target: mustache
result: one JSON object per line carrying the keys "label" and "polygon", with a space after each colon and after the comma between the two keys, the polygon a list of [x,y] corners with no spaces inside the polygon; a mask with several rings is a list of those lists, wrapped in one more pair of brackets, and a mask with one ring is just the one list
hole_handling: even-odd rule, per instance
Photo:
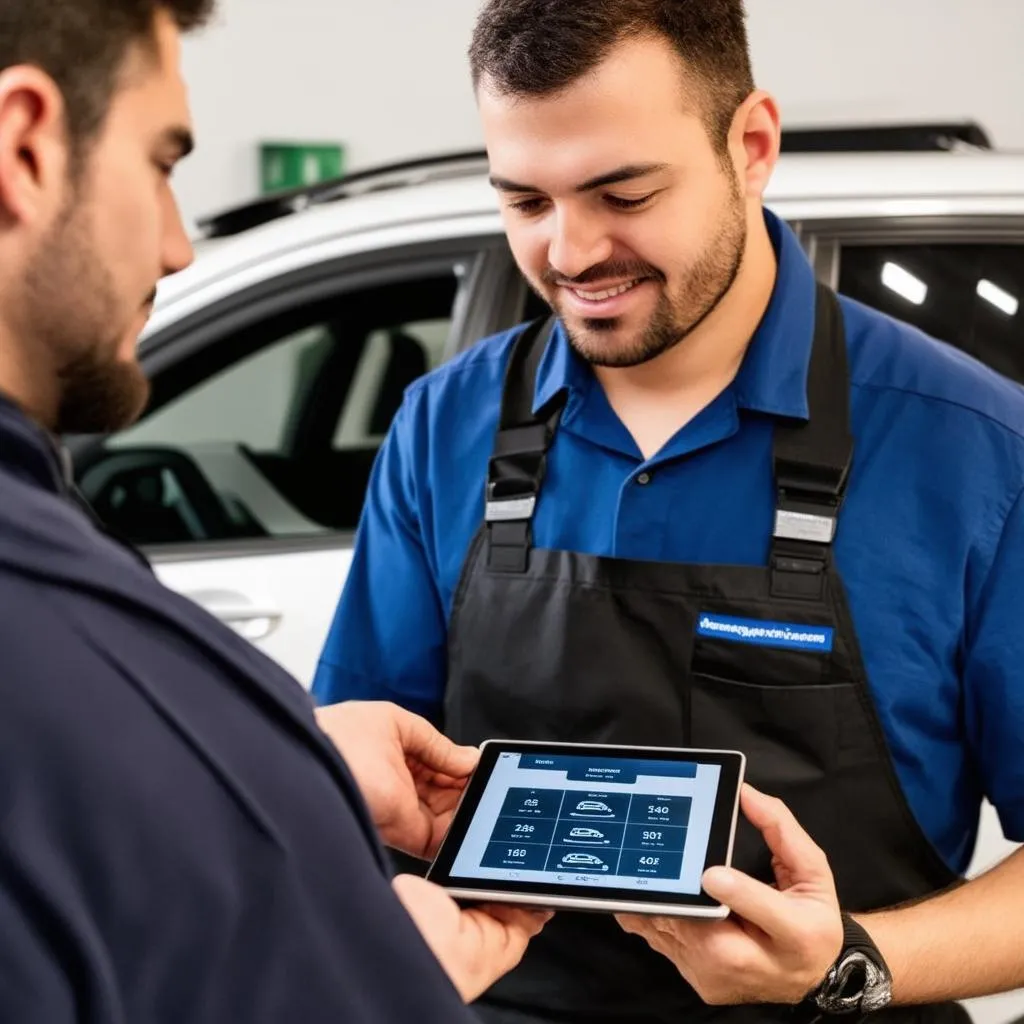
{"label": "mustache", "polygon": [[577,276],[569,278],[561,274],[552,267],[548,267],[542,274],[542,281],[549,286],[565,286],[576,287],[610,279],[651,279],[664,283],[666,279],[661,271],[649,264],[642,261],[620,261],[609,261],[593,266]]}

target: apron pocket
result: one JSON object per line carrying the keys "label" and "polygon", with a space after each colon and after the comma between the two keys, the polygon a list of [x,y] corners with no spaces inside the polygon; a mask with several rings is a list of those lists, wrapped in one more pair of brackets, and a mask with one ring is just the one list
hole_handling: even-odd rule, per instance
{"label": "apron pocket", "polygon": [[759,685],[695,671],[691,677],[689,708],[690,744],[699,748],[740,750],[748,757],[748,779],[758,788],[773,782],[819,782],[836,770],[839,753],[839,722],[837,712],[840,702],[852,689],[852,684]]}
{"label": "apron pocket", "polygon": [[795,687],[823,685],[843,678],[838,672],[836,659],[826,653],[756,647],[698,637],[695,642],[692,660],[692,670],[694,674],[771,687]]}
{"label": "apron pocket", "polygon": [[[843,708],[854,694],[854,687],[847,683],[789,686],[762,686],[695,672],[691,677],[689,707],[690,745],[696,748],[738,750],[747,757],[746,780],[757,789],[782,799],[820,846],[835,850],[842,833],[842,801],[837,798],[836,774],[840,763],[840,721]],[[759,833],[740,815],[733,860],[735,867],[765,881],[772,881],[771,858]]]}

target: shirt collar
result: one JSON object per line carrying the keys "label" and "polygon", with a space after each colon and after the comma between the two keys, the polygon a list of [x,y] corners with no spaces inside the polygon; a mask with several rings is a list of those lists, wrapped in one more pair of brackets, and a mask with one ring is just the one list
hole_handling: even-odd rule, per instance
{"label": "shirt collar", "polygon": [[48,433],[36,424],[13,402],[0,392],[0,470],[5,469],[51,491],[62,492],[67,490],[67,473],[61,458],[62,449]]}
{"label": "shirt collar", "polygon": [[[807,376],[815,322],[815,280],[813,271],[792,229],[766,209],[764,216],[778,262],[777,277],[768,308],[749,345],[739,372],[732,386],[739,407],[776,416],[807,419],[809,415],[807,400]],[[548,344],[537,373],[534,408],[535,413],[560,391],[567,389],[571,399],[582,399],[594,381],[593,370],[571,349],[562,324],[559,320],[554,335]]]}

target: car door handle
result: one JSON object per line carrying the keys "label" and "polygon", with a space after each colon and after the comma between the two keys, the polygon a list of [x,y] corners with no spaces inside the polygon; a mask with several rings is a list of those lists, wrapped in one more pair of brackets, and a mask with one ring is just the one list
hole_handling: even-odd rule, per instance
{"label": "car door handle", "polygon": [[203,607],[212,615],[246,639],[254,642],[268,638],[280,625],[284,614],[277,608],[255,605],[241,594],[219,591],[199,591],[184,595]]}
{"label": "car door handle", "polygon": [[278,628],[284,615],[277,609],[235,606],[237,607],[221,607],[213,610],[213,614],[221,621],[235,629],[250,640],[258,640],[267,637]]}

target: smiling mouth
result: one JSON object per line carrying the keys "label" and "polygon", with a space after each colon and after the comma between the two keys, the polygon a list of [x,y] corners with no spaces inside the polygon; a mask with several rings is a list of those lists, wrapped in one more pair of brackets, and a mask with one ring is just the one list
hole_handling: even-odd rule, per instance
{"label": "smiling mouth", "polygon": [[591,302],[600,302],[619,296],[631,290],[647,279],[639,278],[613,287],[600,290],[589,290],[577,287],[567,286],[578,298]]}

